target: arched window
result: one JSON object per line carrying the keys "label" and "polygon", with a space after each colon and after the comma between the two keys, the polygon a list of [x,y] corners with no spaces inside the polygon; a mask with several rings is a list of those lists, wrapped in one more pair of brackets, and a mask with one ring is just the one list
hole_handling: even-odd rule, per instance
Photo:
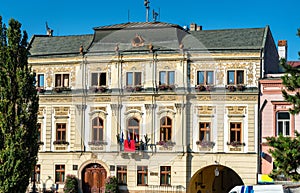
{"label": "arched window", "polygon": [[160,141],[167,141],[171,140],[172,132],[172,122],[171,118],[167,117],[163,117],[162,119],[161,117],[160,124]]}
{"label": "arched window", "polygon": [[93,142],[98,141],[103,141],[103,135],[104,131],[103,133],[104,128],[103,123],[103,119],[102,119],[98,117],[97,117],[92,120],[92,140]]}
{"label": "arched window", "polygon": [[135,118],[130,118],[128,121],[127,135],[127,139],[130,135],[130,140],[135,140],[139,141],[140,138],[139,133],[139,120]]}

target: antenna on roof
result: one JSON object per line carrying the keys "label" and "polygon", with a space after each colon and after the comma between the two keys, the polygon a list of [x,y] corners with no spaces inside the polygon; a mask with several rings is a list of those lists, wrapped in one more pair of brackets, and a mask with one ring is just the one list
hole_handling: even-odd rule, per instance
{"label": "antenna on roof", "polygon": [[130,21],[130,10],[128,8],[128,24]]}
{"label": "antenna on roof", "polygon": [[49,27],[47,21],[46,24],[46,28],[48,37],[49,36],[53,36],[53,30],[50,28]]}
{"label": "antenna on roof", "polygon": [[146,22],[149,22],[149,13],[150,5],[149,7],[150,1],[148,0],[144,0],[144,5],[146,8]]}
{"label": "antenna on roof", "polygon": [[157,20],[157,18],[159,14],[156,12],[155,11],[153,8],[153,14],[152,12],[153,16],[153,21],[156,22]]}

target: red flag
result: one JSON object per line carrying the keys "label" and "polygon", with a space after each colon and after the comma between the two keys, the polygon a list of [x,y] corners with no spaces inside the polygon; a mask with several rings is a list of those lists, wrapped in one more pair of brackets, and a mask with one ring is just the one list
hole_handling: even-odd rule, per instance
{"label": "red flag", "polygon": [[127,152],[134,152],[135,150],[135,141],[133,140],[132,139],[129,143],[128,140],[125,140],[124,143],[124,151]]}

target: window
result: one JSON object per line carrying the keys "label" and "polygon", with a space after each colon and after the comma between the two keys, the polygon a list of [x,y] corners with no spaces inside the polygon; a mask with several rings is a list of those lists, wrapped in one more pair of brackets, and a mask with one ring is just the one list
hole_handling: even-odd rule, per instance
{"label": "window", "polygon": [[56,123],[56,141],[66,141],[66,123]]}
{"label": "window", "polygon": [[55,165],[55,183],[63,183],[65,178],[65,165]]}
{"label": "window", "polygon": [[214,84],[214,75],[213,71],[197,71],[197,85],[210,85]]}
{"label": "window", "polygon": [[147,185],[148,183],[148,167],[146,166],[137,166],[137,185]]}
{"label": "window", "polygon": [[164,85],[162,84],[169,85],[174,85],[175,81],[175,72],[173,71],[160,71],[159,74],[159,85]]}
{"label": "window", "polygon": [[161,117],[160,124],[160,141],[167,141],[171,140],[172,130],[172,120],[168,117],[163,117],[162,119]]}
{"label": "window", "polygon": [[277,112],[276,116],[276,120],[277,124],[276,122],[277,128],[276,135],[278,135],[282,134],[284,136],[290,136],[290,113],[288,112]]}
{"label": "window", "polygon": [[171,166],[161,166],[160,169],[160,185],[163,186],[170,186],[171,184]]}
{"label": "window", "polygon": [[91,76],[91,86],[105,86],[107,85],[106,74],[105,72],[102,72],[98,73],[92,73]]}
{"label": "window", "polygon": [[117,174],[118,184],[127,184],[127,166],[117,166]]}
{"label": "window", "polygon": [[38,123],[38,141],[41,142],[42,141],[41,128],[41,123]]}
{"label": "window", "polygon": [[242,137],[241,139],[242,135],[241,136],[242,128],[242,124],[239,122],[231,122],[230,125],[230,143],[235,142],[242,142]]}
{"label": "window", "polygon": [[40,182],[40,170],[41,166],[40,165],[36,165],[34,169],[34,171],[32,171],[31,181],[33,182],[35,179],[35,182]]}
{"label": "window", "polygon": [[210,123],[208,122],[200,122],[199,125],[199,140],[202,141],[211,141],[211,134]]}
{"label": "window", "polygon": [[141,72],[127,72],[126,75],[126,85],[129,86],[134,86],[141,85]]}
{"label": "window", "polygon": [[55,87],[69,87],[69,74],[56,74],[55,77]]}
{"label": "window", "polygon": [[244,84],[244,71],[242,70],[229,70],[231,71],[227,71],[227,84]]}
{"label": "window", "polygon": [[135,140],[135,139],[139,140],[139,120],[138,120],[135,118],[130,118],[128,121],[127,136],[131,136],[130,137],[131,140]]}
{"label": "window", "polygon": [[103,141],[103,128],[104,130],[103,124],[103,120],[101,118],[97,117],[93,119],[92,124],[92,139],[94,142],[97,141]]}
{"label": "window", "polygon": [[44,74],[38,74],[37,77],[37,87],[44,87]]}

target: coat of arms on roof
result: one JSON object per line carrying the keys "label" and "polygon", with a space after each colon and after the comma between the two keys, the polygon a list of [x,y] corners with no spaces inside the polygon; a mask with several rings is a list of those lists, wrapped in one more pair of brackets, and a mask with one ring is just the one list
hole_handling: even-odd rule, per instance
{"label": "coat of arms on roof", "polygon": [[136,34],[136,38],[135,36],[131,41],[133,47],[140,47],[144,46],[144,40],[140,35]]}

